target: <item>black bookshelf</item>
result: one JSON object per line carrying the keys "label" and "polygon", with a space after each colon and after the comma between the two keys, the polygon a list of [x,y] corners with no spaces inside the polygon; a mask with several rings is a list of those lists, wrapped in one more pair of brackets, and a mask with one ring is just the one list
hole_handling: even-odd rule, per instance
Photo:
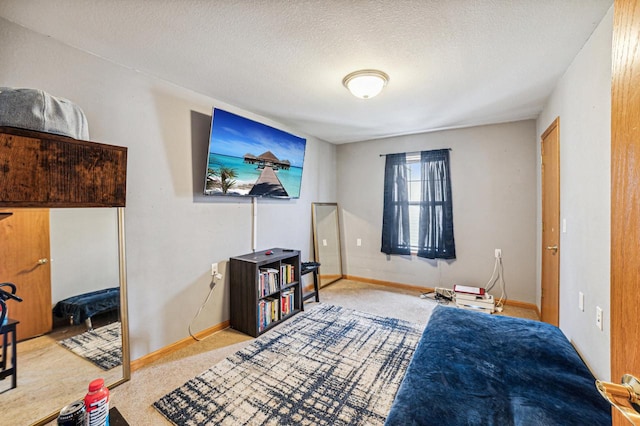
{"label": "black bookshelf", "polygon": [[[302,310],[302,298],[300,274],[300,251],[280,248],[271,249],[230,258],[230,302],[231,306],[230,319],[231,327],[246,334],[256,337]],[[267,285],[273,280],[277,281],[275,287]]]}

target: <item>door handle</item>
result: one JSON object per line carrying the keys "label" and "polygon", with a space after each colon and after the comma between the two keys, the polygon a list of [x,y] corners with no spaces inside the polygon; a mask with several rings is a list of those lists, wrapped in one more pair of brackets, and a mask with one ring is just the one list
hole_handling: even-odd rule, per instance
{"label": "door handle", "polygon": [[621,384],[617,384],[596,380],[596,386],[601,395],[613,406],[617,409],[634,425],[640,425],[640,415],[638,411],[640,407],[640,381],[632,375],[626,374],[622,378]]}
{"label": "door handle", "polygon": [[556,245],[552,246],[548,246],[547,245],[546,250],[552,250],[554,255],[555,254],[556,254],[558,250],[558,246]]}
{"label": "door handle", "polygon": [[48,259],[46,258],[42,258],[37,261],[38,265],[43,265],[48,263]]}

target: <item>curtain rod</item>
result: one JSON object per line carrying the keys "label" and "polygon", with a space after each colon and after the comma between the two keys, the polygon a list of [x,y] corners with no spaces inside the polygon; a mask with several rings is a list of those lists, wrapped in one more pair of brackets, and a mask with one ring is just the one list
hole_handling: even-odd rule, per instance
{"label": "curtain rod", "polygon": [[[413,155],[421,153],[421,151],[415,151],[411,152],[406,152],[403,154]],[[380,157],[385,157],[388,155],[393,155],[400,154],[402,153],[390,153],[386,154],[379,154]],[[451,151],[453,150],[450,148],[443,148]]]}

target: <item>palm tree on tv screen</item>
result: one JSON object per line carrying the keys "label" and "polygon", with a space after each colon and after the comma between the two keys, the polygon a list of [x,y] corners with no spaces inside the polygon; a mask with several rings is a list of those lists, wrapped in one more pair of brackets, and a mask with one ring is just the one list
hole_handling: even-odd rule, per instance
{"label": "palm tree on tv screen", "polygon": [[[219,184],[220,188],[225,195],[231,187],[232,188],[236,183],[237,172],[236,169],[231,168],[223,166],[222,165],[219,169],[209,168],[207,173],[208,181],[208,187],[210,181],[212,186],[216,183]],[[208,179],[211,177],[219,177],[218,182],[211,182],[213,181]]]}

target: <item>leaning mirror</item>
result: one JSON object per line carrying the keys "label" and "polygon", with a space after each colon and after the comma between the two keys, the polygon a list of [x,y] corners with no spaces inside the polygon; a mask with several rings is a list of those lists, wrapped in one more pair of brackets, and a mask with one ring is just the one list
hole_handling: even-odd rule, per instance
{"label": "leaning mirror", "polygon": [[0,281],[15,283],[22,302],[8,301],[8,317],[17,320],[17,386],[12,389],[12,379],[8,377],[0,381],[0,403],[3,419],[11,419],[11,424],[43,424],[54,419],[61,408],[83,397],[91,380],[102,377],[112,387],[130,378],[126,296],[126,278],[124,260],[124,208],[19,208],[13,209],[3,208],[0,212]]}
{"label": "leaning mirror", "polygon": [[312,203],[312,221],[314,241],[315,257],[315,261],[320,263],[319,272],[320,285],[321,287],[336,281],[342,278],[342,265],[338,207],[337,203]]}

